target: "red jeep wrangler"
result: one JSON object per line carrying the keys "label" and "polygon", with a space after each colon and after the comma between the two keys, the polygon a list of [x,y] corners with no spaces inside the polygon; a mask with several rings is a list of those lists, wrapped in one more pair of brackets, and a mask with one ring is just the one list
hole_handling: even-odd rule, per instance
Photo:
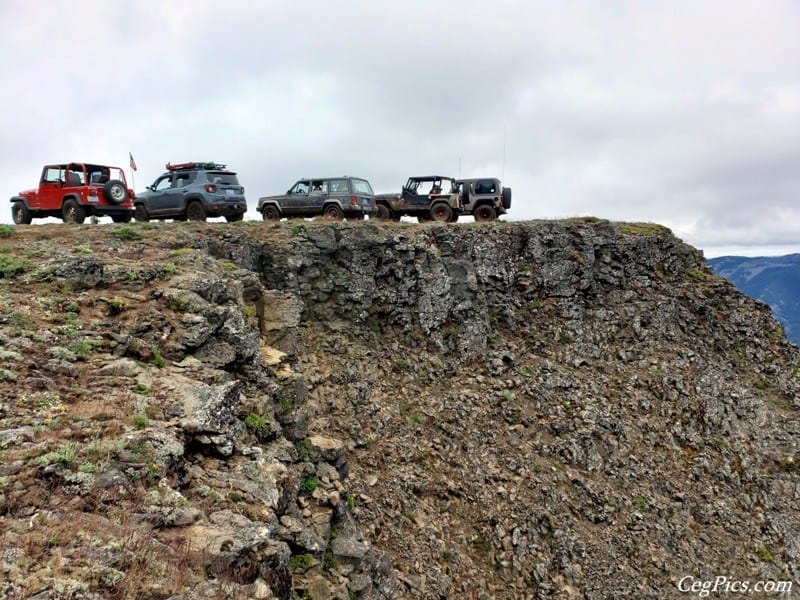
{"label": "red jeep wrangler", "polygon": [[11,199],[13,221],[17,224],[30,224],[33,218],[57,217],[68,223],[82,223],[87,216],[110,216],[114,222],[129,222],[133,214],[134,192],[127,185],[124,172],[121,168],[93,164],[75,163],[49,165],[44,167],[38,189],[24,191]]}

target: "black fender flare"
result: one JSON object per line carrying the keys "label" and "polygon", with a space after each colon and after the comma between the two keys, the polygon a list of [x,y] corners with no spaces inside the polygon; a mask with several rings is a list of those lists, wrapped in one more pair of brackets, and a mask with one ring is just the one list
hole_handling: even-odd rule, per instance
{"label": "black fender flare", "polygon": [[23,203],[27,210],[31,210],[30,206],[26,198],[25,198],[21,196],[15,196],[10,198],[10,203],[13,204],[19,202]]}
{"label": "black fender flare", "polygon": [[195,194],[196,195],[191,195],[184,197],[182,208],[183,212],[187,210],[190,203],[194,201],[199,201],[205,210],[205,205],[203,201],[203,197]]}

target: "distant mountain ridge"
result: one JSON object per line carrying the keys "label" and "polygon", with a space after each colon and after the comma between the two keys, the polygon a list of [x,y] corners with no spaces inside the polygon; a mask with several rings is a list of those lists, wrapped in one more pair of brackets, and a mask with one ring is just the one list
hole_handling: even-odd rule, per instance
{"label": "distant mountain ridge", "polygon": [[777,320],[783,324],[788,339],[800,346],[800,253],[774,257],[755,257],[725,256],[707,260],[714,272],[731,280],[738,288],[751,297],[764,301],[770,306]]}

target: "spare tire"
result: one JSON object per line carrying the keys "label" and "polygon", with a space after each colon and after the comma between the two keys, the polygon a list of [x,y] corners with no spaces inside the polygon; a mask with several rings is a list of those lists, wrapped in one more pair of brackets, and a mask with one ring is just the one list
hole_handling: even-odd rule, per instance
{"label": "spare tire", "polygon": [[110,204],[118,205],[124,203],[128,196],[128,192],[123,182],[119,180],[110,180],[104,184],[103,190],[106,201]]}
{"label": "spare tire", "polygon": [[511,206],[511,189],[504,187],[502,190],[502,201],[503,207],[507,210],[509,210]]}

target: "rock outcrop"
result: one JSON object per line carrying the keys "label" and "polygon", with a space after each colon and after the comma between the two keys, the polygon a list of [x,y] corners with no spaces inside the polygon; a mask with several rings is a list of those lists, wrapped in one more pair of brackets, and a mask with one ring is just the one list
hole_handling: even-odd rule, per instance
{"label": "rock outcrop", "polygon": [[0,593],[9,597],[318,598],[410,598],[677,597],[680,578],[795,581],[800,557],[800,494],[798,483],[798,355],[764,305],[747,298],[709,271],[701,254],[659,226],[578,219],[569,221],[443,226],[313,223],[16,228],[0,249],[19,263],[0,284],[0,541]]}

